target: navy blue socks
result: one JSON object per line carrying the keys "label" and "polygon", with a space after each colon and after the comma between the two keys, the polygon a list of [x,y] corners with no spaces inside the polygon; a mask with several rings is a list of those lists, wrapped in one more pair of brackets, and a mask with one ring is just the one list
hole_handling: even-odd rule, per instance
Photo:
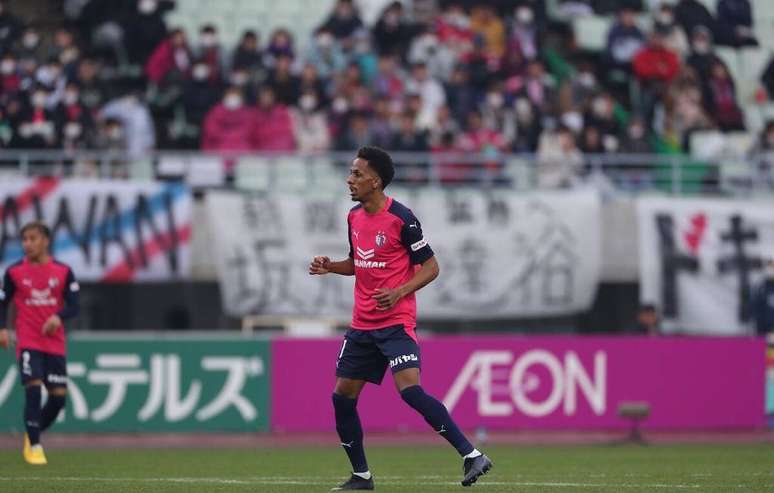
{"label": "navy blue socks", "polygon": [[444,405],[439,401],[426,393],[421,386],[416,385],[406,388],[400,392],[401,396],[406,403],[422,415],[427,422],[457,450],[460,455],[464,457],[474,451],[474,447],[465,437],[452,419]]}
{"label": "navy blue socks", "polygon": [[354,473],[363,473],[368,471],[368,467],[363,446],[363,433],[361,423],[356,409],[357,399],[351,399],[334,393],[332,397],[335,412],[336,428],[342,445],[350,460]]}
{"label": "navy blue socks", "polygon": [[41,401],[41,385],[29,385],[25,387],[25,398],[24,418],[26,431],[31,445],[37,445],[40,441]]}
{"label": "navy blue socks", "polygon": [[44,431],[50,427],[52,423],[56,420],[60,412],[65,405],[65,396],[49,394],[47,402],[41,411],[40,428],[40,432]]}

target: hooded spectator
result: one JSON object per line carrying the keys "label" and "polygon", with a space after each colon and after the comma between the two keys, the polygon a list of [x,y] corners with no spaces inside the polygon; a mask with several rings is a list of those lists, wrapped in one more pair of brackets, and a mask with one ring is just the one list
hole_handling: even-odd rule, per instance
{"label": "hooded spectator", "polygon": [[133,159],[140,158],[152,151],[156,143],[154,122],[148,107],[136,93],[129,93],[107,103],[100,112],[100,118],[117,120],[121,123],[125,137],[128,155]]}
{"label": "hooded spectator", "polygon": [[690,35],[699,25],[707,28],[715,37],[717,32],[717,24],[715,19],[704,4],[697,0],[679,0],[674,10],[674,14],[678,24],[682,27],[686,35]]}

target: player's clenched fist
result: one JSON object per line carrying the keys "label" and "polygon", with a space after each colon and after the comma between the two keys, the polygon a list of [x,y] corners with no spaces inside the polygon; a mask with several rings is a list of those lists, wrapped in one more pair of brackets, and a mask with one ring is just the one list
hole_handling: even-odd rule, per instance
{"label": "player's clenched fist", "polygon": [[309,275],[323,275],[329,273],[330,258],[325,256],[315,256],[309,267]]}

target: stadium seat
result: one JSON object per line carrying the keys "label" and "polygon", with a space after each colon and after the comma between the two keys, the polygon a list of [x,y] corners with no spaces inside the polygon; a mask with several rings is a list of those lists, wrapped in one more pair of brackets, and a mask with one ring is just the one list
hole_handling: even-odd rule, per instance
{"label": "stadium seat", "polygon": [[737,86],[737,95],[740,102],[745,103],[754,99],[755,92],[760,85],[760,79],[766,67],[771,55],[768,49],[757,47],[748,47],[739,50],[740,71],[741,75],[739,79],[735,79]]}
{"label": "stadium seat", "polygon": [[269,189],[271,181],[270,172],[269,168],[265,159],[257,157],[250,156],[240,158],[237,163],[235,169],[235,186],[240,189],[247,190],[259,190],[264,191]]}
{"label": "stadium seat", "polygon": [[603,51],[606,46],[607,36],[613,21],[609,18],[598,16],[590,16],[577,18],[573,20],[573,28],[575,35],[577,46],[581,49],[591,51]]}
{"label": "stadium seat", "polygon": [[272,169],[273,177],[273,188],[283,191],[303,191],[311,182],[309,174],[311,172],[309,164],[300,158],[292,156],[290,157],[269,158],[269,165]]}
{"label": "stadium seat", "polygon": [[156,177],[163,179],[183,179],[186,173],[186,164],[185,159],[179,156],[162,156],[157,163],[156,168]]}
{"label": "stadium seat", "polygon": [[193,187],[222,186],[225,182],[225,173],[223,160],[219,157],[201,155],[203,156],[192,157],[189,161],[185,180],[188,185]]}
{"label": "stadium seat", "polygon": [[723,154],[725,147],[725,139],[724,134],[719,131],[713,130],[707,131],[698,131],[691,134],[690,141],[690,153],[695,158],[707,160],[715,159]]}
{"label": "stadium seat", "polygon": [[774,3],[770,0],[753,0],[752,4],[753,15],[756,23],[770,21],[774,21]]}

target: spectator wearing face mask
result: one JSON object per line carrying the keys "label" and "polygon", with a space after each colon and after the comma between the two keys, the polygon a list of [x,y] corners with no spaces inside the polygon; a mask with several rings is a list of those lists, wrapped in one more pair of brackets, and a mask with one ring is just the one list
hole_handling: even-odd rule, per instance
{"label": "spectator wearing face mask", "polygon": [[22,112],[17,132],[19,137],[19,146],[28,149],[52,149],[58,147],[58,137],[54,113],[46,107],[49,97],[47,90],[44,86],[39,86],[31,92],[27,106]]}
{"label": "spectator wearing face mask", "polygon": [[522,97],[513,100],[513,110],[515,129],[515,134],[512,145],[512,151],[519,153],[534,153],[537,149],[541,134],[543,130],[542,120],[536,108],[530,102],[527,98]]}
{"label": "spectator wearing face mask", "polygon": [[711,32],[703,26],[698,26],[692,34],[691,41],[691,51],[686,60],[687,65],[694,69],[701,80],[706,80],[710,75],[710,69],[716,63],[722,63],[722,60],[713,52],[712,37]]}
{"label": "spectator wearing face mask", "polygon": [[570,187],[580,182],[580,177],[584,163],[583,156],[576,144],[575,135],[568,127],[560,126],[556,131],[546,132],[541,136],[537,154],[538,168],[537,181],[540,188],[565,188]]}
{"label": "spectator wearing face mask", "polygon": [[148,59],[155,49],[168,35],[168,30],[164,17],[165,13],[174,8],[174,2],[167,0],[139,0],[136,4],[136,9],[129,14],[122,23],[124,34],[124,45],[127,51],[129,62],[133,64],[142,64]]}
{"label": "spectator wearing face mask", "polygon": [[65,149],[88,148],[93,141],[95,127],[94,120],[88,108],[84,106],[80,99],[80,90],[77,84],[71,82],[67,84],[60,102],[54,111],[54,117],[58,133],[61,136],[62,144]]}
{"label": "spectator wearing face mask", "polygon": [[514,52],[518,52],[524,60],[530,61],[536,59],[540,54],[541,49],[539,32],[535,20],[535,15],[533,9],[528,5],[522,5],[516,8],[508,44],[508,53]]}
{"label": "spectator wearing face mask", "polygon": [[674,13],[674,9],[672,5],[666,3],[662,3],[656,12],[654,18],[654,29],[663,33],[666,46],[671,50],[681,55],[686,55],[689,51],[689,46],[687,36],[681,27],[677,23]]}
{"label": "spectator wearing face mask", "polygon": [[191,79],[184,83],[182,99],[187,124],[199,129],[209,110],[221,100],[222,88],[219,82],[213,81],[210,75],[210,69],[209,65],[201,61],[197,61],[193,66]]}
{"label": "spectator wearing face mask", "polygon": [[454,54],[456,60],[461,61],[466,61],[473,48],[474,33],[471,29],[469,17],[465,11],[459,3],[450,3],[435,21],[433,27],[433,31],[442,45],[448,47]]}
{"label": "spectator wearing face mask", "polygon": [[559,99],[560,103],[560,112],[563,113],[584,108],[600,90],[600,86],[594,71],[594,66],[588,62],[582,61],[577,64],[575,73],[570,78],[565,81],[560,89]]}
{"label": "spectator wearing face mask", "polygon": [[290,151],[295,149],[295,143],[291,116],[287,106],[278,101],[273,90],[270,86],[263,86],[259,91],[258,105],[255,114],[255,121],[253,133],[253,148],[260,151]]}
{"label": "spectator wearing face mask", "polygon": [[210,110],[204,119],[202,130],[201,148],[205,151],[248,151],[254,148],[253,137],[255,122],[254,109],[245,105],[242,93],[238,87],[228,87],[221,101]]}
{"label": "spectator wearing face mask", "polygon": [[615,101],[609,93],[604,92],[597,95],[591,100],[587,111],[584,115],[584,122],[588,125],[596,127],[599,131],[602,137],[610,137],[619,138],[622,132],[620,125],[615,115]]}
{"label": "spectator wearing face mask", "polygon": [[209,24],[202,27],[199,34],[199,43],[197,51],[197,58],[208,65],[210,72],[210,79],[214,82],[220,81],[222,68],[221,51],[217,29],[212,25]]}
{"label": "spectator wearing face mask", "polygon": [[297,150],[303,153],[309,153],[326,151],[330,149],[331,143],[331,138],[324,113],[319,108],[319,103],[316,93],[310,90],[303,93],[299,99],[298,107],[291,110],[291,115],[293,127],[293,134],[297,146]]}
{"label": "spectator wearing face mask", "polygon": [[373,28],[372,33],[375,48],[378,55],[383,56],[391,55],[396,57],[401,60],[406,60],[407,52],[408,48],[416,30],[412,24],[406,19],[403,6],[399,1],[394,1],[385,8],[379,19]]}
{"label": "spectator wearing face mask", "polygon": [[630,154],[648,154],[654,152],[650,143],[645,122],[641,117],[632,117],[628,124],[626,134],[622,142],[620,152]]}
{"label": "spectator wearing face mask", "polygon": [[15,52],[19,58],[30,58],[38,60],[42,60],[45,59],[45,50],[42,45],[39,30],[31,26],[30,26],[25,29],[23,33],[16,43]]}
{"label": "spectator wearing face mask", "polygon": [[190,69],[191,63],[191,53],[187,42],[185,33],[179,29],[172,32],[170,36],[159,44],[145,65],[145,71],[148,78],[151,82],[158,84],[164,83],[167,79],[182,80],[186,78]]}
{"label": "spectator wearing face mask", "polygon": [[306,55],[306,63],[313,64],[320,76],[327,79],[331,78],[346,67],[347,61],[340,43],[326,27],[318,29]]}
{"label": "spectator wearing face mask", "polygon": [[627,73],[631,71],[631,64],[636,54],[642,49],[645,44],[645,37],[642,32],[637,26],[635,22],[635,15],[633,10],[629,8],[623,8],[620,13],[617,20],[612,26],[607,36],[607,40],[605,56],[609,70],[622,70]]}

